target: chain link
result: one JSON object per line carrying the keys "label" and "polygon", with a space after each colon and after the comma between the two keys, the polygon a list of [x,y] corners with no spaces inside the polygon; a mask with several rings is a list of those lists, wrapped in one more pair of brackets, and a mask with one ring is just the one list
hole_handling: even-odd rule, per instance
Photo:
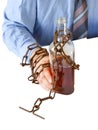
{"label": "chain link", "polygon": [[29,65],[31,64],[27,62],[27,61],[29,57],[29,52],[34,49],[38,47],[37,44],[38,43],[36,43],[29,45],[27,48],[27,50],[24,56],[23,56],[21,65],[23,66],[28,65]]}

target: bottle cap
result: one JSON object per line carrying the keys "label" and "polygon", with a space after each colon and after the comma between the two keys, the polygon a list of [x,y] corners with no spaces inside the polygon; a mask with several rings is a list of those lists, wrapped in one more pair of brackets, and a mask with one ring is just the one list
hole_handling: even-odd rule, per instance
{"label": "bottle cap", "polygon": [[57,20],[57,24],[61,24],[66,23],[66,18],[64,17],[59,17]]}

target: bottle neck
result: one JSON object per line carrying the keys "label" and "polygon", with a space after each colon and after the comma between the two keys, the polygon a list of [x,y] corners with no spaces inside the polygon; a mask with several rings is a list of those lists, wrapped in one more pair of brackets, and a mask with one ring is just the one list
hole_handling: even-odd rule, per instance
{"label": "bottle neck", "polygon": [[67,34],[66,27],[66,23],[60,23],[62,24],[57,24],[57,30],[58,34],[62,36],[62,35],[66,35]]}
{"label": "bottle neck", "polygon": [[58,36],[57,41],[60,42],[62,41],[62,36],[67,34],[66,23],[66,19],[64,18],[58,18],[57,21],[57,30]]}

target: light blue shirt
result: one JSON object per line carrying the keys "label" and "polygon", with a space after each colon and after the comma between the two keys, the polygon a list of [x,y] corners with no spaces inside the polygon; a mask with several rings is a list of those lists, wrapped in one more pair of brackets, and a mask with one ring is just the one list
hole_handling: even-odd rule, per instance
{"label": "light blue shirt", "polygon": [[[65,17],[67,20],[67,28],[72,30],[73,18],[74,14],[74,10],[75,0],[8,0],[7,6],[4,13],[3,35],[4,41],[8,48],[12,51],[18,56],[22,58],[25,53],[27,49],[27,46],[33,43],[38,43],[41,46],[49,45],[53,40],[55,29],[56,31],[56,21],[58,17]],[[97,37],[98,35],[98,14],[97,16],[98,8],[98,0],[87,0],[88,8],[88,38],[95,37]],[[35,45],[38,46],[37,44]]]}

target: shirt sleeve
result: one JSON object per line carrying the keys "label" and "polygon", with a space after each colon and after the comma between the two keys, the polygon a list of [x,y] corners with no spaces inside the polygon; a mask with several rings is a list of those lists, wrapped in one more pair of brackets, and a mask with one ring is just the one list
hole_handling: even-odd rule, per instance
{"label": "shirt sleeve", "polygon": [[15,53],[15,54],[21,58],[23,57],[26,52],[28,46],[34,43],[37,43],[35,44],[34,44],[34,48],[39,46],[36,41],[34,37],[33,38],[34,29],[36,22],[36,0],[8,0],[7,6],[4,12],[4,16],[3,33],[3,38],[5,43],[9,49],[10,50]]}

